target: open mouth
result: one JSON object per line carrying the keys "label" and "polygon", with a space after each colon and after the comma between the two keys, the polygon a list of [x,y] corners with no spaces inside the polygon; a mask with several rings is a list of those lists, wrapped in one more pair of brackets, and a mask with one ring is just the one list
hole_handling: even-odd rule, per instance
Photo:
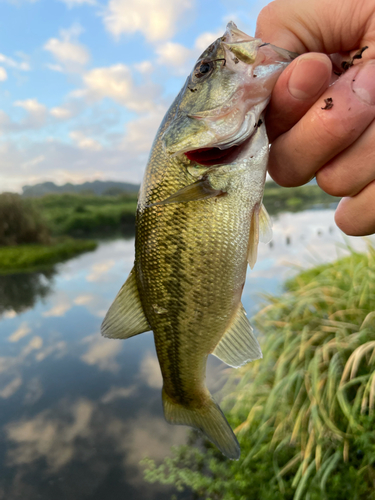
{"label": "open mouth", "polygon": [[202,165],[207,166],[211,166],[219,164],[223,164],[227,163],[232,159],[235,154],[236,157],[242,145],[242,144],[238,146],[236,145],[226,149],[222,150],[216,147],[210,148],[203,148],[191,151],[185,153],[188,159]]}

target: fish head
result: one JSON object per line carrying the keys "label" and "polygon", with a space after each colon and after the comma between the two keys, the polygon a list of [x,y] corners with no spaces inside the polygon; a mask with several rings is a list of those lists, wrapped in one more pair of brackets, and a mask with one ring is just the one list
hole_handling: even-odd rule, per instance
{"label": "fish head", "polygon": [[172,156],[183,153],[194,160],[194,152],[204,153],[203,156],[210,156],[213,147],[217,150],[215,159],[224,157],[227,150],[241,144],[252,135],[261,115],[269,100],[273,88],[280,73],[295,56],[285,50],[263,43],[260,39],[251,37],[238,29],[231,21],[227,26],[226,32],[209,46],[198,59],[177,99],[176,113],[162,136],[163,145],[167,154]]}

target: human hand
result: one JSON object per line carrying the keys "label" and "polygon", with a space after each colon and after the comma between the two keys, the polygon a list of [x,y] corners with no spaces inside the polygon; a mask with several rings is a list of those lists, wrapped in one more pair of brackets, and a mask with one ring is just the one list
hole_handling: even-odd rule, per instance
{"label": "human hand", "polygon": [[[281,75],[274,89],[266,118],[268,131],[271,143],[269,166],[269,174],[279,185],[291,187],[304,184],[316,175],[318,185],[329,194],[343,197],[336,211],[335,217],[336,223],[346,234],[358,236],[375,233],[375,2],[371,0],[311,0],[305,3],[298,0],[276,0],[265,7],[258,17],[256,35],[264,41],[303,55],[291,63]],[[330,58],[326,54],[340,53],[347,61],[360,47],[369,46],[363,54],[363,58],[341,76],[333,85],[329,86],[335,79]],[[332,98],[333,105],[332,109],[324,109],[326,98]]]}

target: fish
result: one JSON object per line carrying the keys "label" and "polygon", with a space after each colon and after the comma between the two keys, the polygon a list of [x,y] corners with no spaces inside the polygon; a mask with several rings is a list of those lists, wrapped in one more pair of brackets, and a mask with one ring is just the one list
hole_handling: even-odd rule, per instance
{"label": "fish", "polygon": [[124,339],[152,330],[163,379],[162,398],[165,418],[170,424],[186,425],[199,430],[229,459],[240,458],[240,446],[227,420],[205,385],[205,374],[208,355],[213,354],[229,366],[238,367],[263,356],[241,301],[248,263],[252,269],[256,261],[259,240],[268,241],[272,234],[270,219],[262,203],[269,149],[269,145],[264,121],[264,113],[277,77],[297,55],[247,35],[230,21],[223,36],[212,43],[198,59],[190,75],[162,121],[154,141],[139,194],[136,217],[135,258],[133,269],[105,316],[101,329],[102,335],[109,338]]}

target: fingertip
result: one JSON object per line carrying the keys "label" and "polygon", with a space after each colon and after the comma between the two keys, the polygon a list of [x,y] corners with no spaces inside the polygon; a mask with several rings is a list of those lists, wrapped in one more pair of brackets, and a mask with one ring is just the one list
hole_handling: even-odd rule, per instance
{"label": "fingertip", "polygon": [[344,197],[340,202],[335,213],[335,222],[342,231],[349,236],[367,236],[375,233],[375,204],[373,200],[375,199],[375,181],[373,181],[357,195],[352,197]]}
{"label": "fingertip", "polygon": [[332,71],[332,64],[330,59],[327,55],[320,53],[307,53],[298,57],[294,62],[287,84],[288,91],[294,99],[301,101],[315,101],[328,86]]}
{"label": "fingertip", "polygon": [[361,228],[355,218],[353,218],[353,212],[351,208],[351,198],[345,197],[340,201],[335,213],[334,218],[335,222],[339,229],[349,236],[363,236],[364,234]]}
{"label": "fingertip", "polygon": [[332,63],[327,55],[319,53],[308,53],[300,56],[289,65],[280,76],[275,86],[267,112],[267,129],[271,143],[277,137],[291,129],[304,115],[316,101],[329,85],[332,72]]}

